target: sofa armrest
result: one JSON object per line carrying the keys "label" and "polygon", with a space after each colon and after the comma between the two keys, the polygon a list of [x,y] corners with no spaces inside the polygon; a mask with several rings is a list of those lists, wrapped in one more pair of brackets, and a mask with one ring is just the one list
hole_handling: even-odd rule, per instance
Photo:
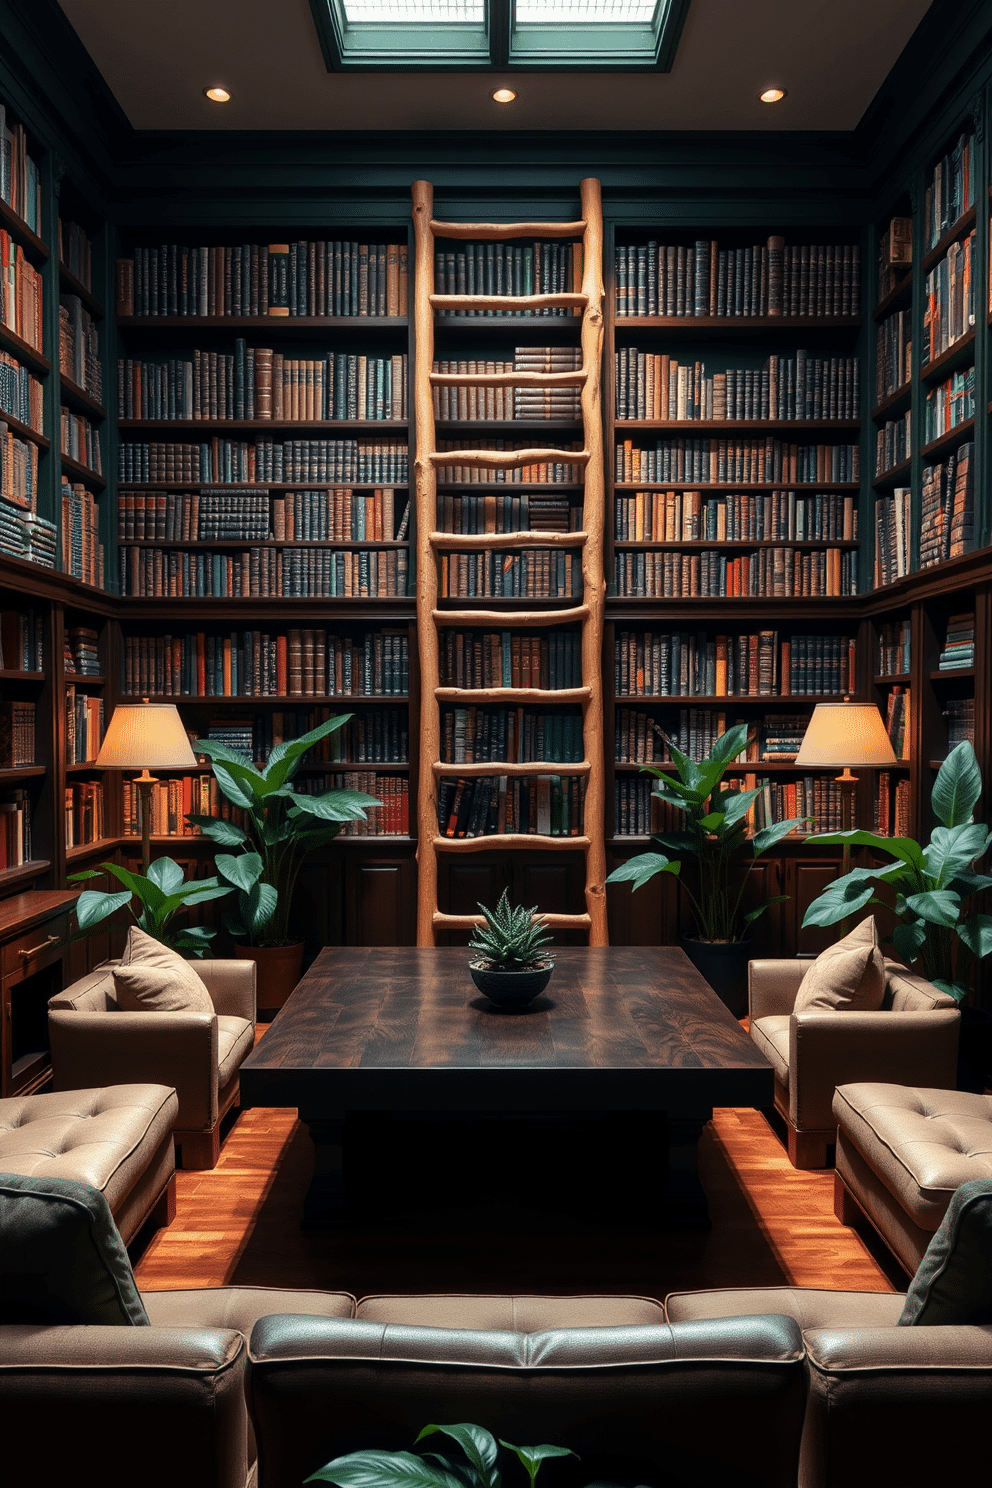
{"label": "sofa armrest", "polygon": [[151,1012],[86,1012],[49,1009],[49,1028],[53,1068],[53,1083],[55,1091],[142,1082],[174,1086],[179,1099],[178,1127],[188,1130],[207,1130],[216,1123],[218,1103],[218,1029],[216,1015],[201,1013]]}
{"label": "sofa armrest", "polygon": [[766,1016],[791,1014],[800,984],[811,963],[807,960],[773,959],[759,959],[748,962],[749,1012],[751,1021]]}
{"label": "sofa armrest", "polygon": [[958,1030],[960,1017],[957,1010],[940,1009],[926,1012],[855,1011],[811,1011],[794,1014],[790,1021],[789,1086],[790,1118],[799,1130],[825,1130],[836,1124],[832,1115],[833,1094],[839,1085],[869,1081],[933,1088],[955,1088],[956,1080]]}
{"label": "sofa armrest", "polygon": [[256,966],[253,961],[234,959],[201,959],[191,963],[194,969],[206,986],[218,1015],[239,1017],[254,1024],[256,1020]]}
{"label": "sofa armrest", "polygon": [[0,1427],[4,1442],[4,1470],[10,1481],[56,1488],[74,1475],[67,1465],[69,1452],[84,1479],[92,1472],[103,1488],[176,1488],[245,1488],[248,1472],[248,1437],[245,1392],[246,1351],[243,1336],[232,1330],[137,1327],[4,1325],[0,1329]]}

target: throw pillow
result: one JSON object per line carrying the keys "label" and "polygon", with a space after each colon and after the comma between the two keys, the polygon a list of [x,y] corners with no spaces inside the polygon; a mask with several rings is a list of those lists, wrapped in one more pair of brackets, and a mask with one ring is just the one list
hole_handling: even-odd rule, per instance
{"label": "throw pillow", "polygon": [[952,1197],[944,1218],[929,1244],[910,1286],[899,1325],[992,1324],[992,1180],[978,1179],[963,1183]]}
{"label": "throw pillow", "polygon": [[878,946],[874,917],[868,917],[840,941],[826,949],[812,964],[803,978],[794,1007],[795,1012],[815,1010],[835,1010],[869,1011],[881,1009],[885,990],[886,976],[883,955]]}
{"label": "throw pillow", "polygon": [[191,965],[176,953],[136,927],[131,927],[121,964],[113,970],[116,997],[120,1008],[130,1011],[158,1011],[214,1013],[214,1006],[205,985]]}
{"label": "throw pillow", "polygon": [[58,1178],[0,1173],[0,1323],[141,1325],[149,1323],[125,1248],[104,1195],[90,1184]]}

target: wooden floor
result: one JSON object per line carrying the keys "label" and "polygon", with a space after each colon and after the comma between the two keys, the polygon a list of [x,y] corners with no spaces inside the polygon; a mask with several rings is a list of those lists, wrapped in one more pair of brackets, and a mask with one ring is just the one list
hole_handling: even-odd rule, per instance
{"label": "wooden floor", "polygon": [[[587,1193],[576,1197],[572,1213],[554,1214],[486,1194],[485,1172],[473,1176],[480,1198],[474,1207],[453,1207],[445,1179],[423,1155],[426,1213],[386,1215],[378,1222],[352,1231],[302,1231],[298,1221],[310,1171],[310,1139],[291,1110],[255,1109],[241,1113],[227,1133],[218,1166],[211,1172],[178,1174],[178,1212],[171,1226],[154,1234],[136,1262],[137,1283],[148,1290],[238,1284],[316,1287],[362,1294],[402,1291],[515,1291],[565,1294],[583,1292],[628,1293],[662,1298],[669,1290],[689,1287],[790,1284],[828,1288],[891,1291],[906,1284],[879,1245],[871,1247],[835,1219],[832,1207],[832,1173],[794,1171],[779,1138],[762,1115],[752,1110],[719,1110],[702,1138],[699,1165],[713,1220],[710,1230],[673,1232],[641,1228],[617,1213],[597,1213],[598,1173],[589,1172]],[[650,1153],[641,1157],[644,1184],[652,1181]]]}

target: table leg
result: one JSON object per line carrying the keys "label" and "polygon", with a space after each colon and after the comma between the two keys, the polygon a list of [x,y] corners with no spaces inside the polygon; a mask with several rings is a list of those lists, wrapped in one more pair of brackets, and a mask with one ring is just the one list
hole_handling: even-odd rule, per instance
{"label": "table leg", "polygon": [[657,1222],[661,1228],[682,1229],[689,1228],[708,1229],[710,1224],[707,1196],[699,1178],[698,1161],[698,1143],[704,1127],[712,1115],[712,1111],[695,1115],[668,1114],[666,1122],[667,1132],[667,1183],[661,1198]]}
{"label": "table leg", "polygon": [[344,1170],[344,1114],[330,1117],[325,1115],[315,1116],[300,1109],[299,1118],[308,1128],[313,1147],[314,1165],[313,1177],[305,1197],[301,1228],[306,1229],[332,1228],[344,1225],[349,1219]]}

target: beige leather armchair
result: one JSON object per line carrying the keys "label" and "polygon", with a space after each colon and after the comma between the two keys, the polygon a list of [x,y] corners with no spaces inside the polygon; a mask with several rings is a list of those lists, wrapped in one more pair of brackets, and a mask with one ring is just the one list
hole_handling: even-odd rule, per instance
{"label": "beige leather armchair", "polygon": [[188,1169],[211,1169],[219,1158],[221,1119],[238,1100],[240,1066],[253,1047],[255,1032],[255,963],[238,960],[202,960],[195,964],[214,1005],[214,1013],[122,1011],[117,1004],[112,973],[115,962],[108,961],[49,1001],[49,1022],[54,1088],[58,1091],[147,1081],[174,1087],[180,1104],[174,1134],[179,1165]]}
{"label": "beige leather armchair", "polygon": [[886,960],[886,986],[882,1008],[877,1011],[794,1011],[795,996],[810,962],[802,960],[756,960],[749,964],[750,1036],[775,1069],[775,1106],[787,1125],[789,1157],[795,1167],[805,1169],[827,1167],[829,1146],[836,1142],[836,1120],[831,1109],[836,1086],[868,1080],[917,1086],[955,1088],[960,1013],[953,999],[899,964]]}

